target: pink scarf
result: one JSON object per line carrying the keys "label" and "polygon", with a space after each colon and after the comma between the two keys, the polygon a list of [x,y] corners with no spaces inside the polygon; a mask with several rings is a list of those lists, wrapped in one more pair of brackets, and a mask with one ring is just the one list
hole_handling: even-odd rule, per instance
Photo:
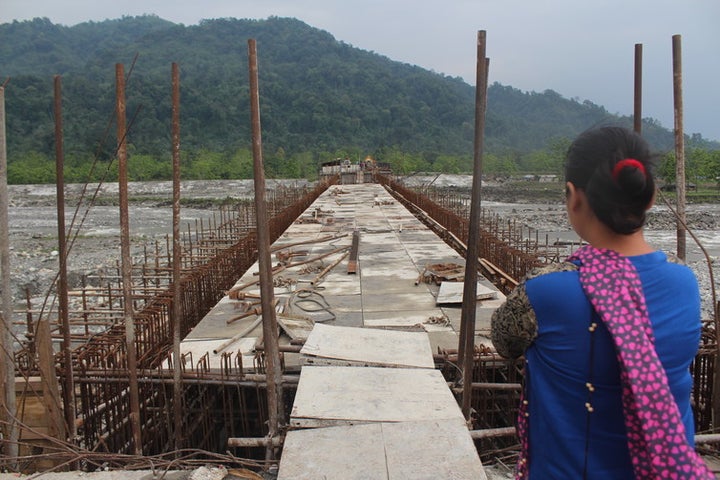
{"label": "pink scarf", "polygon": [[[613,338],[621,374],[622,398],[629,449],[635,475],[639,479],[698,479],[708,480],[716,478],[698,454],[689,445],[679,410],[670,390],[666,374],[654,348],[654,338],[638,273],[630,261],[615,251],[584,246],[568,259],[580,261],[579,276],[583,290]],[[527,417],[521,407],[518,431],[523,449],[516,478],[527,478]]]}

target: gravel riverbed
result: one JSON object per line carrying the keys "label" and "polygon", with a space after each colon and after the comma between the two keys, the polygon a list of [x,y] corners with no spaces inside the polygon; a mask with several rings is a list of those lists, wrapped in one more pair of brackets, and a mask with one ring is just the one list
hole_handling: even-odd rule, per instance
{"label": "gravel riverbed", "polygon": [[[57,216],[54,185],[11,185],[10,190],[9,229],[11,256],[10,260],[13,298],[18,309],[24,308],[26,292],[30,293],[34,303],[41,302],[51,285],[58,269]],[[68,258],[69,286],[76,289],[85,275],[114,274],[120,257],[119,208],[111,205],[117,197],[117,184],[109,183],[99,187],[97,205],[88,210],[80,208],[74,224],[82,223],[82,228],[72,242],[72,249]],[[482,207],[535,231],[548,241],[579,242],[567,221],[559,183],[552,183],[542,188],[551,193],[538,196],[538,188],[524,188],[521,184],[483,183]],[[165,238],[172,233],[172,184],[168,182],[138,182],[129,185],[131,202],[129,210],[132,257],[141,256],[146,245],[165,244]],[[687,236],[687,262],[695,271],[701,285],[705,318],[712,315],[710,268],[715,272],[720,256],[720,208],[712,203],[687,206],[687,223],[710,257],[710,264],[691,236]],[[192,208],[181,208],[181,228],[212,217],[216,200],[252,198],[253,180],[227,180],[223,181],[184,181],[181,188],[183,199],[193,199]],[[676,252],[676,221],[670,207],[657,204],[649,213],[646,235],[651,244],[670,253]],[[469,176],[443,175],[438,177],[410,177],[404,182],[409,186],[426,185],[432,181],[434,186],[455,188],[467,192],[472,182]],[[83,185],[67,185],[66,228],[73,224],[74,203],[83,189]],[[279,185],[307,183],[293,180],[268,181],[269,192]],[[92,193],[96,186],[89,186],[87,190]]]}

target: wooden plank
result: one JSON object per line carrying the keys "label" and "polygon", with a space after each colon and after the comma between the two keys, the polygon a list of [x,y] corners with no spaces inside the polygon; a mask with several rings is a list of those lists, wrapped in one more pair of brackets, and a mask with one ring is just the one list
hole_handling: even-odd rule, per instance
{"label": "wooden plank", "polygon": [[308,428],[324,426],[377,422],[391,422],[464,418],[441,373],[432,369],[406,369],[365,367],[303,366],[290,421],[292,427]]}
{"label": "wooden plank", "polygon": [[301,351],[304,363],[317,365],[378,366],[385,366],[403,368],[434,368],[434,363],[427,334],[423,332],[405,332],[399,331],[324,325],[316,324],[306,341]]}
{"label": "wooden plank", "polygon": [[[37,323],[36,338],[36,348],[38,352],[39,364],[39,369],[41,373],[41,377],[44,381],[41,399],[45,410],[41,415],[48,417],[47,423],[50,428],[50,435],[59,439],[65,439],[67,431],[67,427],[63,415],[63,406],[60,393],[60,385],[56,374],[53,350],[49,324],[47,320],[43,320]],[[33,420],[26,420],[26,423],[32,425]]]}

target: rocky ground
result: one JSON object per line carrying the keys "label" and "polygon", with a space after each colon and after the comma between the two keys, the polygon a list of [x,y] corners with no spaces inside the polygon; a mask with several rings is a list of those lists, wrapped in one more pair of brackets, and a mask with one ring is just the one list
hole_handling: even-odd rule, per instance
{"label": "rocky ground", "polygon": [[[24,308],[27,292],[35,303],[41,302],[51,285],[58,269],[57,218],[54,186],[44,185],[10,185],[10,234],[12,293],[18,308]],[[68,240],[73,246],[68,258],[69,286],[75,289],[87,275],[115,274],[120,257],[119,218],[117,203],[117,184],[104,184],[98,190],[95,206],[88,210],[84,207],[79,209],[74,225],[82,224]],[[483,184],[482,207],[548,236],[551,241],[579,241],[566,220],[561,187],[557,184],[487,182]],[[146,245],[153,245],[156,241],[164,245],[172,230],[172,186],[170,182],[130,183],[130,229],[133,258],[141,256]],[[224,181],[189,181],[182,184],[181,228],[185,230],[200,219],[207,221],[220,201],[229,199],[252,198],[253,180],[228,180]],[[720,209],[716,204],[688,205],[687,223],[710,256],[712,268],[717,269],[720,247]],[[676,250],[675,220],[671,208],[660,203],[650,211],[646,236],[657,247],[672,253]],[[703,252],[691,237],[687,237],[687,258],[700,280],[706,315],[712,315],[710,268]],[[455,189],[461,194],[469,192],[471,177],[456,175],[444,175],[437,177],[410,177],[404,181],[409,186],[428,185]],[[66,189],[66,228],[70,226],[83,186],[70,184]],[[267,181],[270,191],[277,186],[298,181]],[[95,191],[95,186],[89,186],[86,199]]]}
{"label": "rocky ground", "polygon": [[[29,293],[34,305],[40,304],[51,287],[59,268],[56,195],[54,185],[10,185],[9,190],[9,225],[12,292],[16,308],[25,308],[26,297]],[[96,186],[68,185],[65,192],[66,200],[65,222],[70,252],[68,256],[68,282],[70,289],[79,287],[84,277],[91,285],[95,278],[117,274],[117,266],[121,257],[118,197],[118,185],[113,183]],[[163,249],[172,233],[172,184],[168,182],[144,182],[129,184],[130,205],[129,210],[131,245],[131,258],[142,259],[146,248],[154,251],[156,241]],[[210,220],[220,203],[233,199],[252,198],[253,180],[183,182],[181,190],[183,199],[180,223],[182,231],[195,230],[196,222]],[[301,182],[294,181],[268,181],[269,190],[281,184]],[[93,208],[87,206],[94,195]]]}

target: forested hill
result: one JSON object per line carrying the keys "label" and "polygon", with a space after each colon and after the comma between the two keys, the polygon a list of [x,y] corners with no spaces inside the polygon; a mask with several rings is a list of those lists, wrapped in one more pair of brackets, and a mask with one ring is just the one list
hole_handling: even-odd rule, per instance
{"label": "forested hill", "polygon": [[[72,27],[56,25],[46,19],[0,24],[0,83],[10,78],[6,88],[7,143],[11,159],[28,152],[53,153],[52,75],[62,74],[65,145],[68,152],[95,153],[103,138],[114,109],[115,64],[122,63],[129,78],[127,90],[130,153],[157,155],[169,152],[171,63],[178,62],[181,73],[182,149],[227,152],[250,145],[247,39],[257,39],[264,148],[269,152],[336,152],[346,149],[372,154],[389,148],[432,155],[463,155],[472,153],[475,89],[464,81],[399,62],[336,40],[332,35],[295,19],[272,17],[266,20],[217,19],[190,26],[172,23],[151,15],[79,24]],[[564,140],[593,125],[619,122],[630,126],[630,119],[616,117],[597,104],[568,99],[553,91],[527,92],[495,83],[489,87],[485,151],[498,154],[523,153],[546,149],[559,139]],[[657,149],[671,150],[674,135],[650,119],[644,126],[644,134]],[[696,135],[690,140],[699,146],[718,147]],[[113,141],[108,142],[103,156],[112,156]]]}

